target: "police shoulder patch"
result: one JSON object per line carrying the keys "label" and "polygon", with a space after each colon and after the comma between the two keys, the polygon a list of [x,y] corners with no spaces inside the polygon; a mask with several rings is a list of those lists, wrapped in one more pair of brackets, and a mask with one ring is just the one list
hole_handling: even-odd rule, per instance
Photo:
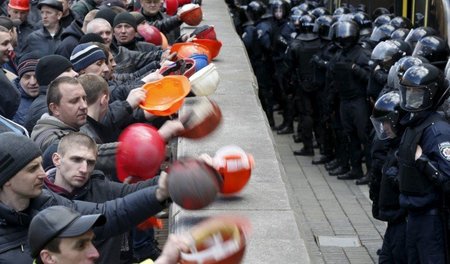
{"label": "police shoulder patch", "polygon": [[448,161],[450,161],[450,142],[446,141],[448,142],[443,142],[438,145],[441,156]]}

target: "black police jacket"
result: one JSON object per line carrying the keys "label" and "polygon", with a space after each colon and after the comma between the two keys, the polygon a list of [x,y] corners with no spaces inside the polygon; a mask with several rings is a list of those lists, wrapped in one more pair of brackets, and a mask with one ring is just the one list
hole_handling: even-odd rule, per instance
{"label": "black police jacket", "polygon": [[362,97],[366,99],[366,89],[370,70],[368,64],[370,56],[369,52],[365,49],[358,45],[356,45],[349,49],[340,49],[329,63],[330,77],[332,78],[334,87],[336,89],[341,100],[348,100]]}

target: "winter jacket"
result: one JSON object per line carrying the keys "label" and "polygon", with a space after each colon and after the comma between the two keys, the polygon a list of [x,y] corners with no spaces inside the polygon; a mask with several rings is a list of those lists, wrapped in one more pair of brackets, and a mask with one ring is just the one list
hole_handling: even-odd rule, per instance
{"label": "winter jacket", "polygon": [[23,135],[27,137],[29,137],[28,131],[25,128],[18,124],[0,115],[0,133],[9,132],[13,132],[19,135]]}
{"label": "winter jacket", "polygon": [[110,94],[110,102],[113,102],[117,100],[122,101],[126,100],[131,90],[140,87],[145,84],[143,81],[139,80],[135,80],[128,82],[119,82],[115,80],[110,80],[108,82]]}
{"label": "winter jacket", "polygon": [[55,54],[57,54],[65,57],[68,59],[70,59],[71,54],[73,50],[79,43],[79,41],[84,34],[84,33],[81,28],[82,28],[82,22],[77,20],[75,20],[66,28],[65,28],[61,35],[61,42],[57,48],[56,47]]}
{"label": "winter jacket", "polygon": [[132,73],[116,73],[116,71],[113,75],[114,77],[114,81],[118,83],[130,82],[130,81],[134,82],[139,80],[140,79],[144,76],[160,68],[161,67],[159,61],[155,61],[151,63],[146,65],[138,70]]}
{"label": "winter jacket", "polygon": [[79,0],[81,1],[77,1],[75,4],[74,3],[70,9],[74,12],[77,17],[84,18],[88,12],[96,8],[96,3],[92,0]]}
{"label": "winter jacket", "polygon": [[[77,132],[80,130],[67,125],[55,117],[51,116],[45,113],[40,120],[39,119],[31,134],[31,138],[40,148],[43,152],[51,145],[57,143],[60,139],[66,135],[71,132]],[[96,168],[103,171],[108,175],[115,171],[115,156],[117,145],[119,143],[109,143],[105,144],[98,144],[98,157],[96,165]]]}
{"label": "winter jacket", "polygon": [[142,52],[149,52],[162,51],[161,47],[153,44],[142,41],[141,41],[134,40],[130,42],[125,44],[117,44],[120,46],[126,47],[127,49]]}
{"label": "winter jacket", "polygon": [[56,205],[61,205],[73,208],[83,214],[104,214],[107,220],[104,226],[94,228],[97,240],[104,240],[123,233],[129,230],[134,226],[151,216],[159,212],[163,209],[163,205],[155,197],[156,187],[150,187],[130,194],[125,197],[102,203],[94,203],[79,201],[71,201],[61,196],[44,189],[41,195],[31,200],[28,208],[20,212],[14,210],[1,203],[0,204],[0,263],[18,263],[25,264],[34,262],[30,256],[30,251],[27,239],[28,228],[32,218],[40,211],[48,207]]}
{"label": "winter jacket", "polygon": [[121,46],[118,47],[114,45],[111,45],[111,51],[113,52],[114,58],[117,64],[114,72],[121,73],[132,73],[138,70],[155,61],[160,61],[162,53],[162,50],[156,50],[152,52],[148,52],[144,53],[136,51],[133,51]]}
{"label": "winter jacket", "polygon": [[176,41],[180,36],[180,27],[183,22],[177,17],[179,16],[169,16],[161,11],[156,14],[157,15],[151,16],[145,14],[143,9],[141,9],[141,12],[149,24],[156,27],[157,28],[167,37],[169,44],[172,44],[176,42]]}
{"label": "winter jacket", "polygon": [[16,54],[19,59],[22,55],[20,52],[25,44],[28,37],[35,29],[28,21],[25,21],[17,27],[17,37],[18,37],[17,41],[17,45],[15,48]]}
{"label": "winter jacket", "polygon": [[54,54],[56,49],[61,41],[62,27],[59,28],[58,32],[52,37],[46,28],[42,26],[42,27],[35,31],[30,34],[27,39],[21,51],[21,55],[34,51],[39,51],[41,56],[44,56]]}
{"label": "winter jacket", "polygon": [[22,87],[21,87],[19,78],[16,78],[13,82],[15,86],[18,90],[20,93],[21,98],[20,100],[20,104],[16,113],[13,118],[13,121],[23,126],[25,122],[25,118],[32,103],[35,99],[37,97],[32,97],[26,93]]}
{"label": "winter jacket", "polygon": [[39,119],[41,118],[43,114],[48,113],[48,108],[46,100],[46,95],[47,87],[46,85],[42,85],[41,87],[40,85],[40,93],[38,97],[32,102],[29,108],[29,110],[25,117],[24,126],[30,134]]}
{"label": "winter jacket", "polygon": [[[108,180],[101,171],[94,171],[91,176],[90,180],[83,186],[75,190],[71,193],[61,187],[54,184],[56,173],[56,169],[54,168],[47,172],[48,176],[45,180],[46,187],[52,191],[70,200],[77,200],[89,202],[101,203],[123,197],[129,194],[144,188],[157,185],[158,178],[156,177],[149,180],[140,182],[135,184],[124,184]],[[124,236],[120,235],[111,238],[98,240],[95,241],[96,248],[99,249],[100,257],[95,263],[120,263],[121,243]]]}
{"label": "winter jacket", "polygon": [[1,115],[9,119],[12,119],[16,112],[19,106],[20,102],[20,93],[16,88],[6,76],[3,68],[0,68],[0,115]]}
{"label": "winter jacket", "polygon": [[72,22],[76,20],[76,15],[73,11],[69,9],[69,14],[66,16],[61,18],[60,23],[60,24],[64,31],[69,25],[70,26]]}

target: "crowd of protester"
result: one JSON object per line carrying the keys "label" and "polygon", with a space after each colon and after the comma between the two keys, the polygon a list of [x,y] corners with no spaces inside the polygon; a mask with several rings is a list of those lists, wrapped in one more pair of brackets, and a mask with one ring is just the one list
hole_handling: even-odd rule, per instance
{"label": "crowd of protester", "polygon": [[[324,164],[329,176],[336,176],[340,180],[354,180],[357,185],[369,184],[373,217],[388,223],[382,247],[379,251],[379,263],[449,263],[449,235],[450,126],[448,122],[449,68],[449,49],[447,41],[435,29],[421,25],[424,20],[419,20],[413,25],[409,19],[395,14],[386,8],[378,6],[369,16],[364,5],[355,6],[344,4],[334,10],[328,10],[321,1],[235,1],[226,1],[236,29],[245,46],[258,83],[258,95],[270,126],[280,135],[293,134],[293,141],[303,143],[303,147],[292,154],[312,157],[312,164]],[[282,112],[282,123],[277,125],[274,120],[274,111]]]}
{"label": "crowd of protester", "polygon": [[[150,217],[162,212],[171,202],[167,189],[167,176],[164,172],[152,179],[133,184],[119,183],[116,173],[116,155],[119,134],[130,124],[144,122],[156,127],[161,138],[167,142],[184,128],[180,121],[152,115],[138,107],[146,98],[146,91],[140,87],[147,82],[161,79],[160,68],[169,63],[174,56],[166,46],[161,45],[185,41],[192,36],[180,35],[180,27],[183,22],[179,14],[166,15],[163,0],[143,0],[139,2],[83,0],[76,1],[62,0],[12,0],[2,2],[0,12],[0,88],[0,214],[0,263],[112,263],[133,263],[153,260],[157,263],[178,263],[181,250],[187,250],[181,236],[170,236],[163,251],[156,241],[153,228],[140,229],[135,227]],[[166,38],[168,43],[147,42],[138,33],[138,25],[155,26],[159,39]]]}

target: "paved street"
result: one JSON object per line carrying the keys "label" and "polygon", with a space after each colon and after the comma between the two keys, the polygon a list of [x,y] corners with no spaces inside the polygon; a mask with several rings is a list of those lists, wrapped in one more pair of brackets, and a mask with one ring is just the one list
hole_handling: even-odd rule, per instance
{"label": "paved street", "polygon": [[[293,143],[292,135],[278,135],[273,131],[274,142],[279,153],[285,172],[285,180],[291,206],[295,213],[301,235],[305,242],[312,263],[377,263],[378,259],[376,252],[380,247],[386,224],[371,217],[371,204],[368,198],[368,186],[356,186],[353,181],[342,181],[328,175],[323,165],[317,166],[311,164],[312,157],[294,156],[292,152],[301,148],[302,144]],[[318,246],[318,236],[329,236],[328,241],[335,237],[348,239],[338,242],[339,245],[346,245],[345,241],[352,240],[359,240],[361,246],[351,247],[327,246]],[[276,121],[281,122],[279,115]]]}

